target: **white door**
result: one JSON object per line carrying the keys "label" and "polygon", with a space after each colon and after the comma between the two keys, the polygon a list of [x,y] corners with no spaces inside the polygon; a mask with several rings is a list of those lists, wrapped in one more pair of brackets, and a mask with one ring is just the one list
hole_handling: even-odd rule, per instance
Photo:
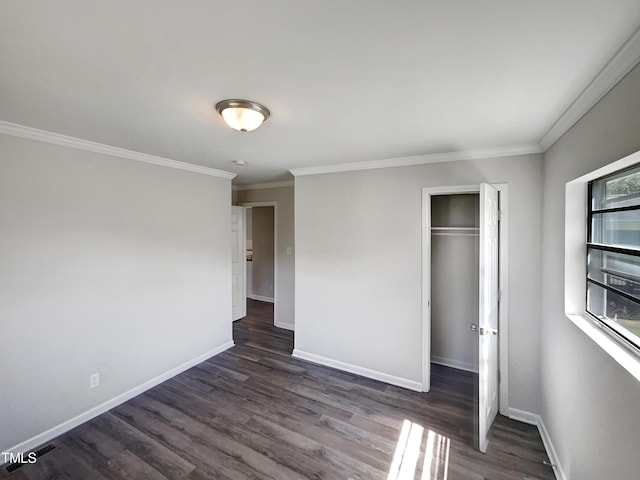
{"label": "white door", "polygon": [[498,191],[489,184],[480,184],[480,191],[479,278],[479,375],[478,398],[478,447],[482,452],[486,452],[487,446],[487,436],[498,410],[498,231]]}
{"label": "white door", "polygon": [[246,316],[246,259],[245,208],[238,206],[232,206],[231,222],[232,240],[232,322]]}

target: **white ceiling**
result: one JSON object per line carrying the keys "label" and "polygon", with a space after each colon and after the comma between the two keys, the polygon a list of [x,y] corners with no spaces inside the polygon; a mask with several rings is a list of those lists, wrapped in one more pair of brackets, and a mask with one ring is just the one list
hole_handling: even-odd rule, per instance
{"label": "white ceiling", "polygon": [[[640,25],[640,0],[478,0],[350,1],[250,0],[238,1],[112,0],[95,1],[75,0],[3,0],[0,4],[0,120],[239,174],[234,183],[268,182],[290,178],[289,169],[438,153],[535,145]],[[225,98],[244,98],[265,104],[273,114],[259,130],[244,135],[227,128],[214,110],[214,103]],[[245,167],[234,166],[233,160],[245,160]]]}

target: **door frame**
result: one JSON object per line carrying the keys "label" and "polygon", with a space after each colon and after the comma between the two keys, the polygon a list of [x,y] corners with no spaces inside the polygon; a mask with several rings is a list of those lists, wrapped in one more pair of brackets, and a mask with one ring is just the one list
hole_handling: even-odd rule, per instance
{"label": "door frame", "polygon": [[[231,213],[233,216],[233,211],[235,207],[242,208],[242,213],[238,228],[240,233],[238,249],[240,268],[242,280],[241,291],[244,297],[244,303],[241,308],[241,313],[238,318],[234,318],[233,311],[233,304],[232,307],[232,323],[246,316],[246,285],[247,287],[246,279],[247,275],[246,266],[246,209],[239,205],[232,205]],[[233,257],[232,259],[232,276],[233,274]]]}
{"label": "door frame", "polygon": [[255,207],[274,207],[274,280],[273,278],[274,286],[273,300],[274,306],[274,325],[280,327],[278,323],[277,309],[278,303],[278,202],[274,201],[266,201],[262,202],[247,202],[239,203],[238,205],[248,208]]}
{"label": "door frame", "polygon": [[[430,369],[431,314],[431,195],[447,195],[471,193],[480,193],[480,185],[471,185],[436,187],[422,187],[422,288],[421,292],[422,302],[422,344],[421,349],[422,391],[429,392],[431,368]],[[508,278],[508,184],[504,183],[493,184],[499,193],[500,224],[499,229],[499,347],[499,412],[504,416],[509,416],[508,389],[508,315],[509,311]]]}

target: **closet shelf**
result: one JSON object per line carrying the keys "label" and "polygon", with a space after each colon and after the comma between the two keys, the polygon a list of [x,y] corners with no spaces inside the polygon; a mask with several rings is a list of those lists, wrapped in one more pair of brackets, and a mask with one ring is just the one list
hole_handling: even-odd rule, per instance
{"label": "closet shelf", "polygon": [[479,236],[479,227],[431,227],[431,235],[436,236],[470,236],[475,237]]}

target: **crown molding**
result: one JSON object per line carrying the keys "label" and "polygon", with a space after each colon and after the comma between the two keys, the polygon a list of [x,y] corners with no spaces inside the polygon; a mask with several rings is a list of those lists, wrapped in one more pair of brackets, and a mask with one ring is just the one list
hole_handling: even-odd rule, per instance
{"label": "crown molding", "polygon": [[287,187],[294,187],[294,180],[285,181],[262,183],[251,184],[237,185],[233,185],[232,188],[237,191],[252,190],[265,189]]}
{"label": "crown molding", "polygon": [[237,174],[211,168],[165,158],[90,141],[43,130],[37,129],[8,122],[0,121],[0,133],[67,147],[98,153],[121,158],[183,170],[213,176],[229,179],[233,179]]}
{"label": "crown molding", "polygon": [[311,167],[292,169],[289,171],[295,176],[300,176],[341,172],[398,167],[466,160],[472,160],[543,153],[541,147],[537,145],[521,145],[489,149],[452,152],[407,157],[329,165],[316,167]]}
{"label": "crown molding", "polygon": [[541,139],[539,143],[545,152],[572,127],[625,76],[640,62],[640,29],[638,29],[603,68],[558,119]]}

